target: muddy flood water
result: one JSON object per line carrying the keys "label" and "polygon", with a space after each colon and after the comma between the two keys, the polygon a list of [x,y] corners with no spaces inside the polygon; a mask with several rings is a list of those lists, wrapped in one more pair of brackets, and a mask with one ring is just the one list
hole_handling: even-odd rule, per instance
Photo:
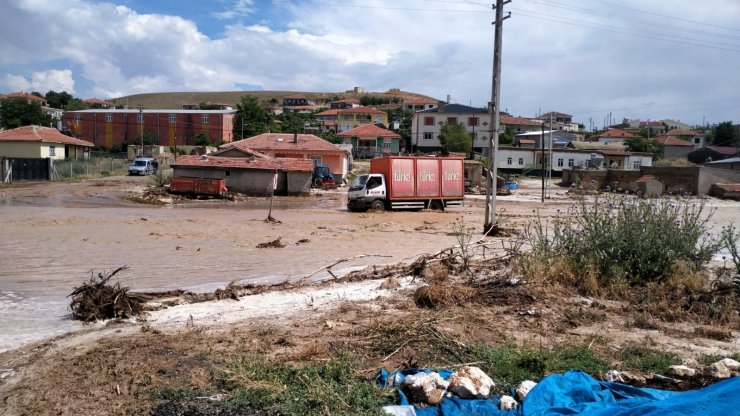
{"label": "muddy flood water", "polygon": [[[343,192],[299,198],[276,198],[272,214],[281,224],[265,224],[269,202],[265,199],[230,204],[217,201],[201,201],[183,206],[150,206],[121,201],[109,187],[102,187],[102,193],[79,193],[72,183],[57,192],[5,189],[0,204],[0,352],[34,341],[80,328],[83,324],[70,320],[67,295],[94,273],[128,265],[129,269],[117,275],[124,286],[143,291],[182,289],[198,292],[210,292],[233,281],[263,283],[297,280],[336,261],[358,255],[378,255],[341,263],[331,269],[337,274],[372,264],[394,263],[421,253],[433,252],[456,243],[449,223],[470,211],[463,207],[446,213],[348,213],[343,205]],[[279,239],[286,247],[259,249],[256,245]],[[329,278],[326,271],[315,274],[310,280]],[[132,186],[126,178],[120,186]]]}

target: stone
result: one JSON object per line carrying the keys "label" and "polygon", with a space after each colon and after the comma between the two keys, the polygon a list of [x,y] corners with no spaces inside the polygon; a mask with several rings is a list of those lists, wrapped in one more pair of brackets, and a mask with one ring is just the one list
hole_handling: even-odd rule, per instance
{"label": "stone", "polygon": [[727,369],[733,372],[736,372],[740,370],[740,362],[730,358],[725,358],[719,361],[718,362],[718,363],[722,363]]}
{"label": "stone", "polygon": [[682,378],[689,378],[694,377],[697,373],[695,369],[689,367],[684,365],[671,365],[666,372],[670,375]]}
{"label": "stone", "polygon": [[621,375],[619,371],[615,370],[609,370],[609,371],[605,373],[604,378],[605,381],[611,382],[615,382],[624,383],[624,380]]}
{"label": "stone", "polygon": [[504,395],[500,397],[499,405],[499,409],[502,410],[512,410],[517,408],[518,407],[518,403],[516,401],[513,397],[506,395]]}
{"label": "stone", "polygon": [[491,389],[495,386],[494,381],[478,367],[466,366],[455,372],[449,379],[449,391],[462,398],[467,399],[480,399],[487,398],[490,394]]}
{"label": "stone", "polygon": [[436,405],[440,403],[444,397],[449,383],[442,378],[437,372],[430,373],[419,373],[406,376],[402,385],[402,389],[407,396],[411,403],[424,403],[432,405]]}
{"label": "stone", "polygon": [[627,384],[641,386],[646,384],[646,379],[643,375],[639,374],[632,373],[627,371],[622,371],[624,372],[620,372],[620,377],[622,378],[623,382]]}
{"label": "stone", "polygon": [[535,387],[537,383],[530,380],[522,381],[515,391],[518,398],[520,402],[524,402],[525,399],[531,389]]}
{"label": "stone", "polygon": [[731,377],[732,373],[722,361],[719,361],[712,364],[708,367],[708,374],[712,377],[716,379],[725,379]]}

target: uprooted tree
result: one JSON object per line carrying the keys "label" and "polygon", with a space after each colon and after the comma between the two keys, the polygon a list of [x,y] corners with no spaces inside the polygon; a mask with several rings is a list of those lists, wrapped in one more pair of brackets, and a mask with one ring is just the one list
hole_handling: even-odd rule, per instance
{"label": "uprooted tree", "polygon": [[98,320],[135,317],[142,313],[145,297],[139,294],[130,293],[128,287],[121,287],[120,282],[109,284],[110,279],[123,270],[129,268],[124,265],[109,273],[98,273],[96,277],[92,271],[89,281],[83,283],[82,286],[76,287],[68,297],[71,297],[70,308],[74,319],[86,322],[94,322]]}

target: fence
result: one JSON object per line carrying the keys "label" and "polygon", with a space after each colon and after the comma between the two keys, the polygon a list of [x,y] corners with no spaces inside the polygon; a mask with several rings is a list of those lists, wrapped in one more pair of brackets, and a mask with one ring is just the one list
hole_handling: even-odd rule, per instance
{"label": "fence", "polygon": [[52,166],[52,180],[59,180],[78,179],[122,175],[127,175],[130,162],[126,159],[114,158],[92,158],[88,159],[68,160],[54,160]]}

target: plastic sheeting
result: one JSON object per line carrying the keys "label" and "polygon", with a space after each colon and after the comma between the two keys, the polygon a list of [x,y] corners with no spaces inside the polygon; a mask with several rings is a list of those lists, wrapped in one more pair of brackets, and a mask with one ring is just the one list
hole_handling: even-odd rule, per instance
{"label": "plastic sheeting", "polygon": [[[676,392],[647,388],[639,388],[617,383],[600,381],[582,372],[573,370],[563,374],[551,375],[543,379],[531,390],[523,403],[515,410],[505,411],[498,409],[499,396],[495,396],[487,400],[466,400],[453,397],[446,398],[439,406],[422,408],[416,406],[416,414],[420,416],[467,416],[480,415],[503,416],[546,416],[569,415],[597,416],[718,415],[727,416],[740,414],[740,377],[734,377],[700,389],[682,392]],[[428,370],[413,369],[390,373],[381,370],[376,380],[381,387],[399,387],[406,375]],[[408,404],[408,400],[399,389],[400,400],[402,405]],[[440,371],[440,375],[446,379],[453,373],[449,371]]]}

